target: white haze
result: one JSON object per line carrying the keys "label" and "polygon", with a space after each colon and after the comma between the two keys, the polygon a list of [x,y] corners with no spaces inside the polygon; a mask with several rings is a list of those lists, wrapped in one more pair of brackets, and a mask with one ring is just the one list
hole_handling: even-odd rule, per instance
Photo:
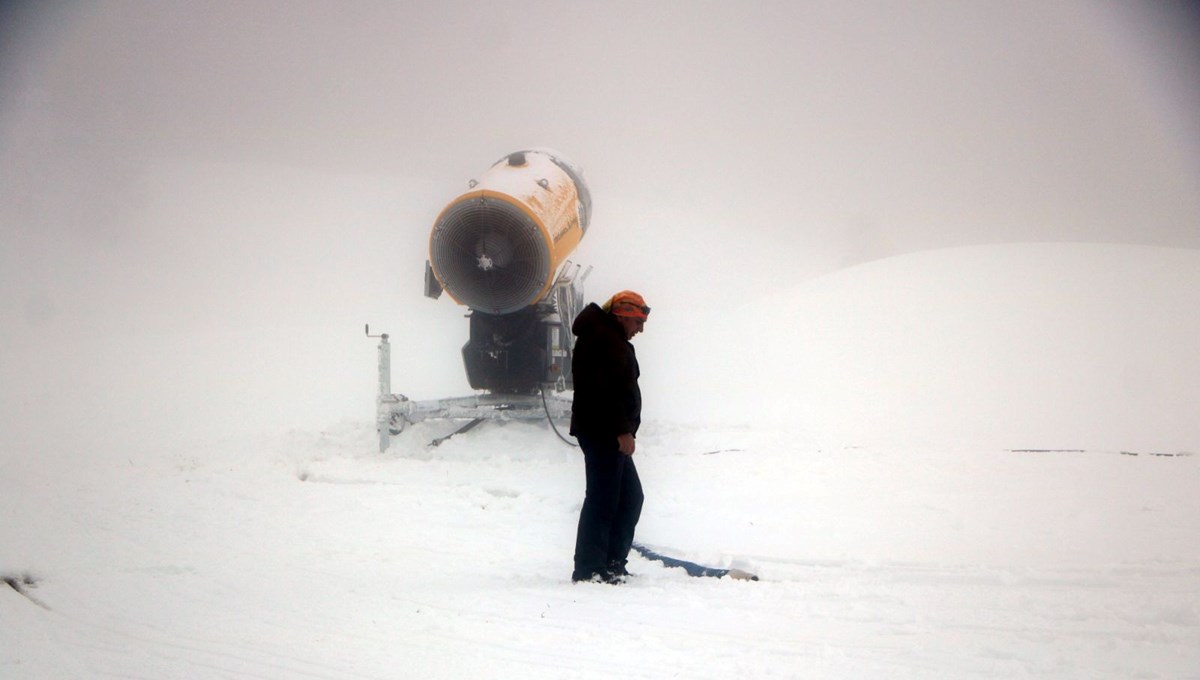
{"label": "white haze", "polygon": [[[36,438],[68,409],[74,420],[101,413],[106,423],[179,415],[186,427],[221,428],[233,420],[295,425],[323,415],[356,416],[372,405],[371,345],[358,336],[365,321],[398,337],[397,389],[423,397],[465,390],[457,353],[466,333],[459,308],[419,297],[428,230],[439,209],[497,157],[518,147],[553,145],[584,167],[595,198],[594,225],[573,259],[593,267],[591,298],[634,287],[651,300],[659,335],[689,345],[670,327],[734,327],[746,339],[794,322],[798,329],[832,319],[790,319],[779,309],[740,310],[839,267],[929,248],[1000,242],[1079,241],[1200,247],[1200,101],[1193,16],[1171,4],[1133,7],[1103,3],[933,3],[900,10],[870,3],[612,3],[585,7],[555,2],[484,5],[309,2],[281,8],[241,3],[6,4],[0,62],[0,342],[4,343],[5,430]],[[103,394],[134,369],[153,385],[152,396]],[[787,392],[795,386],[765,381],[758,389]],[[881,372],[884,392],[904,388]]]}
{"label": "white haze", "polygon": [[[1197,661],[1195,454],[1200,454],[1200,321],[1200,41],[1191,4],[1068,1],[892,4],[858,2],[4,3],[0,18],[0,576],[33,575],[46,611],[0,585],[0,676],[296,677],[480,676],[612,675],[599,656],[631,651],[625,675],[876,677],[1186,677]],[[459,353],[468,331],[461,307],[420,296],[429,229],[440,208],[502,154],[531,146],[553,146],[583,166],[596,203],[592,227],[572,259],[590,267],[589,299],[636,288],[655,309],[638,346],[646,398],[644,535],[708,560],[758,554],[764,589],[730,589],[639,564],[643,581],[619,592],[570,589],[565,570],[583,470],[548,431],[531,426],[483,428],[436,451],[422,446],[436,426],[411,429],[386,457],[374,452],[375,342],[362,329],[393,334],[393,388],[419,399],[468,393]],[[1049,458],[1009,456],[1010,448],[1086,449]],[[722,620],[751,632],[730,638]]]}

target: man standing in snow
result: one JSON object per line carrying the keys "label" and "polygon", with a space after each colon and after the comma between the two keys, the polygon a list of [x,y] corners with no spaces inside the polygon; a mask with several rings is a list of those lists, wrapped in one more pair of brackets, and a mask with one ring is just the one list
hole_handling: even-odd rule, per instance
{"label": "man standing in snow", "polygon": [[638,381],[640,371],[631,339],[642,330],[650,310],[641,295],[630,291],[623,291],[613,296],[603,307],[590,303],[573,322],[572,331],[576,338],[572,358],[574,393],[570,433],[577,438],[585,457],[586,491],[578,526],[572,580],[620,584],[628,574],[626,565],[643,502],[643,492],[632,457],[636,447],[636,434],[640,424],[641,396]]}

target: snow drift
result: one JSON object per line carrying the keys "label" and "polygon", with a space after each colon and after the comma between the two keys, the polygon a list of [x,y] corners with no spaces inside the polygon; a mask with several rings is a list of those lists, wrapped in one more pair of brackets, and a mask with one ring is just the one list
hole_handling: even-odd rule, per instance
{"label": "snow drift", "polygon": [[[387,455],[378,454],[370,416],[260,432],[283,413],[312,415],[323,383],[314,371],[307,391],[293,390],[292,368],[344,348],[313,338],[283,357],[229,337],[129,338],[106,352],[70,358],[73,365],[120,355],[119,364],[85,366],[89,386],[64,404],[94,426],[111,421],[123,434],[92,426],[66,439],[43,415],[64,405],[59,392],[10,379],[23,421],[6,416],[0,500],[0,677],[13,680],[94,677],[175,679],[208,678],[668,678],[1195,678],[1200,659],[1200,455],[1153,455],[1195,450],[1196,356],[1197,253],[1156,249],[1050,245],[946,250],[867,264],[735,310],[655,308],[654,328],[638,338],[648,411],[636,460],[648,496],[638,539],[696,561],[751,569],[763,579],[755,583],[695,579],[656,563],[634,560],[635,580],[621,587],[570,583],[570,554],[584,480],[579,457],[543,426],[517,423],[484,425],[433,449],[427,443],[454,426],[425,422],[406,431]],[[162,418],[181,393],[212,404],[190,428]],[[362,402],[369,405],[374,349],[356,336],[364,376]],[[197,364],[157,376],[150,370],[182,357]],[[205,375],[218,367],[239,379]]]}
{"label": "snow drift", "polygon": [[[736,311],[703,312],[703,320],[676,331],[663,308],[642,342],[672,348],[647,361],[664,409],[679,419],[697,411],[721,418],[796,422],[822,442],[847,445],[874,443],[942,444],[964,442],[1012,447],[1153,449],[1171,452],[1200,448],[1200,350],[1200,251],[1163,248],[1072,244],[1026,244],[945,249],[878,261],[847,269],[750,303]],[[673,381],[655,382],[656,370]],[[689,377],[685,390],[677,381],[682,374]]]}

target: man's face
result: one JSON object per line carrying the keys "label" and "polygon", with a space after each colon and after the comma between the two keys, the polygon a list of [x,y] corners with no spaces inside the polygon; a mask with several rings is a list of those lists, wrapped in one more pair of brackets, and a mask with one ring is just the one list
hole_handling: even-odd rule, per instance
{"label": "man's face", "polygon": [[625,316],[616,316],[618,320],[624,328],[627,340],[631,340],[635,335],[643,331],[645,320],[637,318]]}

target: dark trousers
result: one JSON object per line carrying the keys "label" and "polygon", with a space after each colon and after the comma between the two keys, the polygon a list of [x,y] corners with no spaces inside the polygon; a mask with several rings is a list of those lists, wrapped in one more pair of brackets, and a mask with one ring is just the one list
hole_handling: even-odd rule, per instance
{"label": "dark trousers", "polygon": [[586,471],[586,493],[579,520],[574,558],[574,578],[584,578],[611,568],[623,568],[629,554],[644,498],[640,481],[632,457],[620,453],[616,438],[577,436],[584,455]]}

